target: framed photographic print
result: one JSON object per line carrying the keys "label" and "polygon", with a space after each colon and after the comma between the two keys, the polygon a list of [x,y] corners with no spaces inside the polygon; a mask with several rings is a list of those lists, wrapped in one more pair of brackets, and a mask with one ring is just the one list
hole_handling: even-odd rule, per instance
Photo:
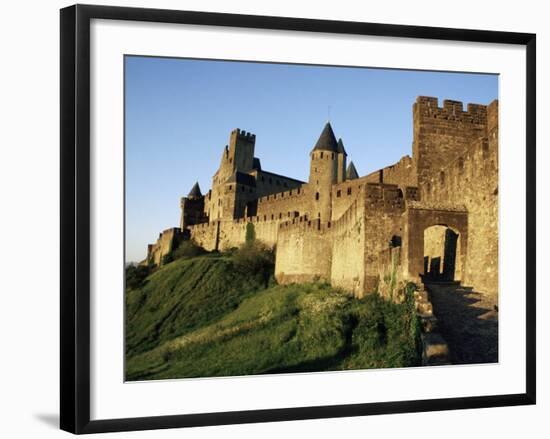
{"label": "framed photographic print", "polygon": [[61,429],[84,433],[535,404],[535,34],[165,10],[76,5],[61,10]]}

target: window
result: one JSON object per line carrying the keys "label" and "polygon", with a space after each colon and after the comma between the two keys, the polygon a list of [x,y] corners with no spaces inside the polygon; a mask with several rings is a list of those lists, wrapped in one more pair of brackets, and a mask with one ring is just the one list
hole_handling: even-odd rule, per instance
{"label": "window", "polygon": [[283,185],[285,186],[283,187],[288,187],[288,185],[285,181]]}
{"label": "window", "polygon": [[275,219],[274,218],[274,214],[271,215],[271,220]]}
{"label": "window", "polygon": [[334,160],[334,153],[331,154],[331,159]]}
{"label": "window", "polygon": [[323,156],[323,152],[320,153],[320,157],[322,160]]}
{"label": "window", "polygon": [[351,195],[352,193],[352,189],[353,188],[349,187],[347,189],[347,195]]}
{"label": "window", "polygon": [[445,183],[445,174],[442,170],[440,173],[440,183],[443,184]]}
{"label": "window", "polygon": [[279,213],[279,219],[282,219],[282,213]]}
{"label": "window", "polygon": [[241,188],[242,192],[246,191],[245,190],[245,188],[243,185]]}
{"label": "window", "polygon": [[229,185],[229,191],[233,190],[232,189],[232,185]]}
{"label": "window", "polygon": [[319,199],[319,192],[317,192],[315,196],[315,200],[318,201]]}
{"label": "window", "polygon": [[336,195],[338,198],[341,197],[341,190],[338,190]]}
{"label": "window", "polygon": [[464,161],[462,157],[461,156],[458,160],[458,168],[459,170],[463,170],[464,166]]}

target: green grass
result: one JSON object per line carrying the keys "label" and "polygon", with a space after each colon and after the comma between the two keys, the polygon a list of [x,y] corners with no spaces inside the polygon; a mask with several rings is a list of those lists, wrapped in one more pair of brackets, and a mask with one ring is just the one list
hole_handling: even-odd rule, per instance
{"label": "green grass", "polygon": [[374,293],[359,301],[325,284],[318,283],[283,286],[266,283],[265,273],[247,273],[237,266],[231,256],[203,256],[174,262],[163,267],[149,277],[142,288],[127,292],[127,351],[126,376],[128,380],[137,380],[277,373],[414,366],[419,364],[418,345],[419,330],[411,296],[404,304],[395,304],[385,301]]}
{"label": "green grass", "polygon": [[264,273],[248,273],[244,276],[238,266],[233,263],[232,258],[218,255],[209,255],[186,259],[179,259],[162,267],[147,278],[142,288],[126,291],[126,353],[129,357],[152,349],[160,344],[214,322],[237,307],[243,299],[257,291],[266,287],[269,280]]}

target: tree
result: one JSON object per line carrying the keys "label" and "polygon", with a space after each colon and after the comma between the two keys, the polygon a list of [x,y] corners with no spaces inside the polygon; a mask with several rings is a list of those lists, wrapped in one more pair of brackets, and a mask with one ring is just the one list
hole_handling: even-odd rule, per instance
{"label": "tree", "polygon": [[254,242],[256,238],[254,224],[249,222],[248,224],[247,222],[246,231],[245,242],[248,244]]}
{"label": "tree", "polygon": [[147,266],[139,265],[137,266],[131,265],[126,268],[126,289],[136,289],[142,286],[146,278],[150,273],[150,268]]}

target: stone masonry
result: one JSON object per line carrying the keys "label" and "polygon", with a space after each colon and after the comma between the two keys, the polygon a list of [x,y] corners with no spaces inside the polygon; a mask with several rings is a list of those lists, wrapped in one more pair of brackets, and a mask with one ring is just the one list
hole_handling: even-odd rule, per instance
{"label": "stone masonry", "polygon": [[426,276],[439,281],[458,281],[492,297],[496,297],[498,288],[498,100],[488,105],[469,104],[465,111],[461,102],[445,100],[440,108],[436,97],[418,97],[413,106],[413,139],[412,156],[405,156],[396,163],[361,177],[352,162],[348,163],[343,140],[336,138],[330,123],[326,124],[311,151],[309,178],[307,182],[265,171],[255,153],[256,135],[237,129],[231,132],[228,145],[223,148],[219,169],[213,176],[211,189],[203,195],[197,183],[187,197],[181,199],[180,226],[161,233],[156,244],[149,245],[146,263],[160,265],[162,258],[184,239],[191,239],[207,250],[224,250],[244,244],[248,224],[253,224],[256,239],[276,249],[275,275],[279,283],[325,280],[359,297],[399,281],[421,282]]}

